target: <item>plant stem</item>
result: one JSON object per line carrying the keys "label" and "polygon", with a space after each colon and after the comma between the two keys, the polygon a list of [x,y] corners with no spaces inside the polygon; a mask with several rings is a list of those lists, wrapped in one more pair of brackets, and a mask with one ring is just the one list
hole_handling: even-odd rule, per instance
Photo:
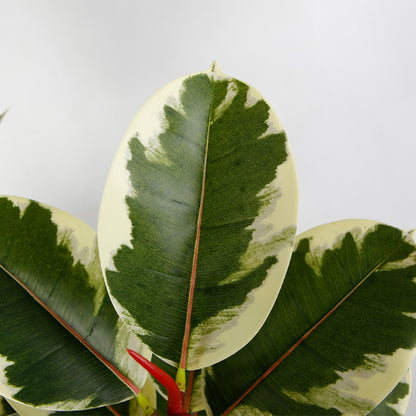
{"label": "plant stem", "polygon": [[168,395],[168,416],[189,416],[185,411],[183,407],[183,396],[176,383],[167,373],[138,353],[132,350],[128,349],[126,350],[135,361],[136,361],[144,368],[166,388]]}

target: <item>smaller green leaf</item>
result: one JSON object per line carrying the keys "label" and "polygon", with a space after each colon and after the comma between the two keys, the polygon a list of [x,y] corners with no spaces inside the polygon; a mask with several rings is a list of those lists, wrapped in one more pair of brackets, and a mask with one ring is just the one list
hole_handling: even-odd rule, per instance
{"label": "smaller green leaf", "polygon": [[410,365],[416,351],[416,245],[409,234],[393,227],[368,220],[349,220],[319,226],[298,236],[296,245],[282,289],[271,313],[259,333],[248,345],[231,357],[205,370],[205,391],[208,403],[214,415],[246,416],[269,415],[366,415],[376,407],[398,383]]}
{"label": "smaller green leaf", "polygon": [[410,368],[402,379],[385,399],[374,409],[367,416],[405,416],[406,411],[409,401],[410,394],[410,390],[412,379],[411,371]]}
{"label": "smaller green leaf", "polygon": [[98,258],[95,231],[79,220],[57,209],[22,198],[0,196],[0,293],[8,296],[0,296],[0,395],[37,408],[63,411],[80,410],[119,403],[135,396],[146,379],[146,373],[136,366],[124,349],[129,346],[141,351],[142,345],[136,337],[132,336],[118,318],[107,295]]}

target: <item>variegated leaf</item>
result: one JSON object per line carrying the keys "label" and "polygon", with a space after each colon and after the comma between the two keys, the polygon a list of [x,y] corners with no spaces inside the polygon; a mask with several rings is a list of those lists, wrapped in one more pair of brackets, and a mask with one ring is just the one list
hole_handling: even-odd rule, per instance
{"label": "variegated leaf", "polygon": [[154,353],[183,369],[198,369],[223,359],[238,350],[252,338],[266,319],[281,286],[293,245],[297,208],[297,186],[293,163],[286,141],[286,136],[276,115],[258,92],[246,84],[219,72],[215,65],[209,71],[178,79],[164,87],[143,106],[128,129],[115,158],[104,192],[98,226],[100,256],[111,298],[120,316]]}
{"label": "variegated leaf", "polygon": [[140,350],[143,346],[138,339],[129,333],[116,314],[106,292],[98,257],[95,231],[77,219],[59,210],[26,199],[13,197],[0,197],[0,394],[10,399],[36,407],[57,410],[83,409],[116,403],[134,396],[145,381],[146,374],[135,365],[125,351],[126,346]]}
{"label": "variegated leaf", "polygon": [[370,416],[405,416],[407,407],[409,402],[411,382],[411,370],[409,369],[403,378],[382,402],[367,415]]}
{"label": "variegated leaf", "polygon": [[214,415],[320,415],[365,415],[384,399],[400,380],[410,365],[415,353],[416,337],[416,247],[410,235],[389,226],[366,220],[348,220],[318,227],[299,236],[284,283],[274,307],[265,324],[257,335],[245,348],[226,360],[206,370],[204,379],[206,398]]}
{"label": "variegated leaf", "polygon": [[144,415],[139,408],[136,399],[132,399],[128,401],[119,404],[115,404],[107,407],[101,407],[92,409],[73,411],[61,411],[45,410],[28,406],[18,402],[9,399],[9,402],[18,413],[21,416],[144,416]]}

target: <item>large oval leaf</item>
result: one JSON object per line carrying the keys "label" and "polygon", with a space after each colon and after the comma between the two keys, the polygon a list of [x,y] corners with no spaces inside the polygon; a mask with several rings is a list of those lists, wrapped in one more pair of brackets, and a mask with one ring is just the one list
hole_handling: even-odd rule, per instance
{"label": "large oval leaf", "polygon": [[321,226],[299,236],[284,283],[272,312],[257,336],[245,348],[226,360],[205,371],[205,387],[206,397],[214,415],[341,415],[365,415],[375,407],[395,386],[409,367],[415,352],[416,338],[416,248],[410,236],[395,228],[369,221],[350,220]]}
{"label": "large oval leaf", "polygon": [[183,368],[195,369],[212,364],[235,352],[249,341],[265,320],[279,291],[288,263],[293,242],[297,210],[297,189],[293,163],[287,146],[285,134],[277,117],[258,92],[248,85],[220,73],[215,66],[210,71],[179,79],[165,86],[143,106],[128,129],[115,158],[103,196],[98,229],[100,255],[111,297],[120,315],[135,333],[159,356]]}
{"label": "large oval leaf", "polygon": [[97,253],[95,231],[77,219],[59,210],[24,199],[13,197],[0,197],[0,204],[0,382],[0,395],[37,407],[59,410],[82,409],[116,403],[131,397],[144,382],[146,374],[135,366],[124,350],[129,343],[134,348],[143,349],[140,341],[129,333],[116,314],[106,292]]}

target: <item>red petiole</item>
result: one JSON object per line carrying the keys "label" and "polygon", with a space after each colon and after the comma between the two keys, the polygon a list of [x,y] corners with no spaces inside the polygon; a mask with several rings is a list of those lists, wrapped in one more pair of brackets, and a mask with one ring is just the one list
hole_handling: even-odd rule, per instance
{"label": "red petiole", "polygon": [[168,395],[168,416],[191,416],[185,412],[183,404],[182,394],[173,378],[168,375],[168,374],[153,363],[148,360],[140,354],[128,348],[127,351],[132,358],[136,361],[144,368],[157,380],[166,388]]}

